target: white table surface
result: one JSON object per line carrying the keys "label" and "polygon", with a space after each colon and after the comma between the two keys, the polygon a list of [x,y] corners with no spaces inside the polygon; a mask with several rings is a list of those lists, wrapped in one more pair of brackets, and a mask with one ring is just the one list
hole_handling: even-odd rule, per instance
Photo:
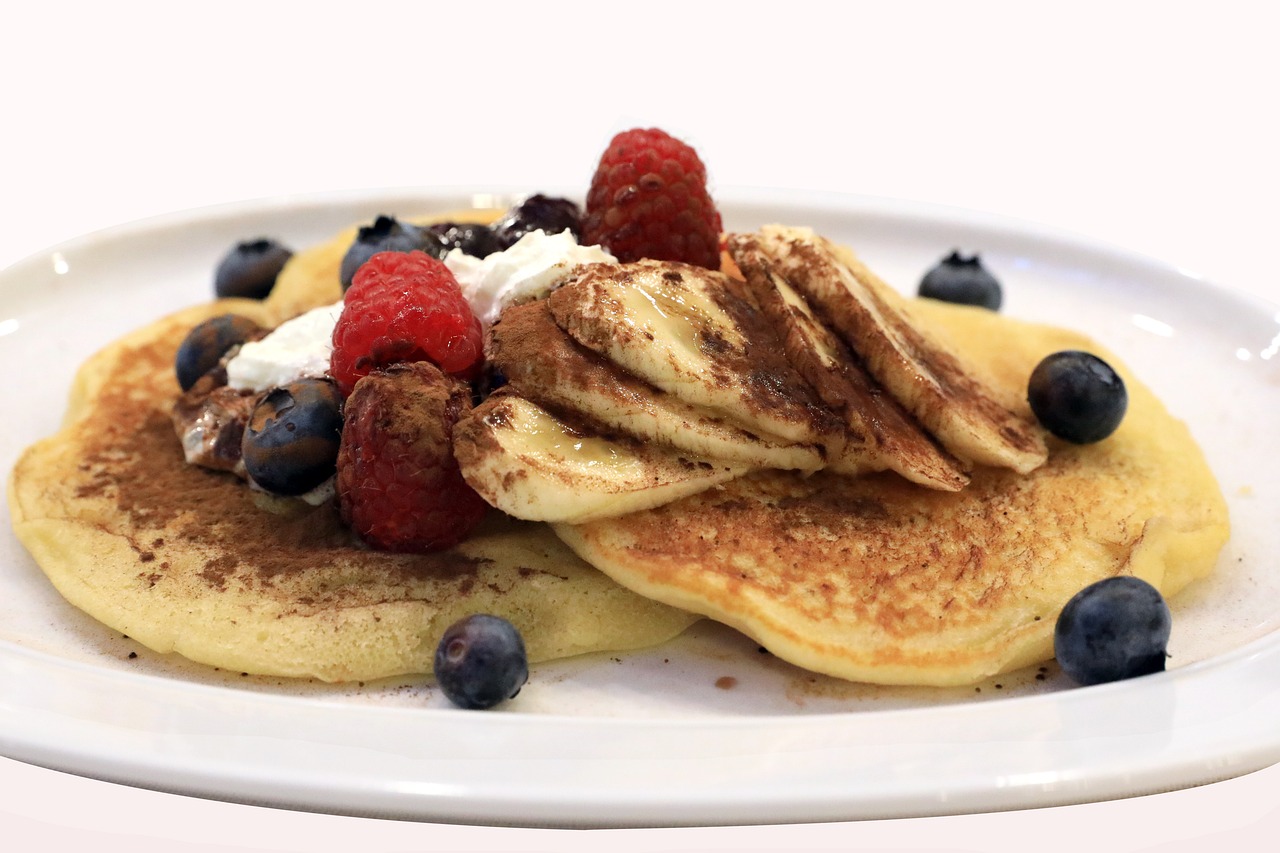
{"label": "white table surface", "polygon": [[[82,232],[175,209],[323,190],[404,185],[492,187],[583,186],[612,133],[639,124],[661,126],[696,144],[718,186],[835,191],[940,202],[1032,220],[1160,257],[1214,281],[1280,302],[1276,93],[1280,70],[1271,15],[1245,3],[1044,4],[818,4],[794,1],[786,4],[649,2],[624,13],[588,4],[467,4],[465,12],[420,5],[57,3],[6,11],[0,41],[0,267]],[[505,849],[560,850],[746,849],[1005,850],[1255,850],[1280,834],[1280,766],[1205,787],[1128,800],[1021,812],[814,826],[581,832],[425,825],[272,810],[194,799],[93,781],[0,758],[0,833],[5,849],[125,851]]]}

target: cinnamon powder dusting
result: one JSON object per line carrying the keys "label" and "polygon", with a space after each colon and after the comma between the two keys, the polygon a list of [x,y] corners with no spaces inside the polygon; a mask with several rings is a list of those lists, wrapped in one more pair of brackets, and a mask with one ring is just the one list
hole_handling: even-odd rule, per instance
{"label": "cinnamon powder dusting", "polygon": [[[186,463],[168,411],[178,393],[172,377],[172,349],[162,342],[127,351],[117,368],[118,375],[98,393],[92,415],[80,424],[79,454],[69,491],[78,499],[111,502],[119,515],[113,522],[127,538],[148,543],[134,549],[146,569],[138,576],[153,586],[163,578],[170,561],[156,562],[171,549],[200,557],[204,566],[196,573],[203,583],[217,590],[288,588],[295,599],[319,604],[345,600],[354,605],[381,594],[391,598],[405,597],[404,588],[423,581],[446,581],[454,595],[465,595],[475,584],[477,571],[490,561],[454,550],[422,555],[388,554],[369,550],[342,524],[333,500],[314,508],[300,501],[281,501],[258,494],[232,474],[211,471]],[[314,593],[302,594],[303,587],[315,587]]]}

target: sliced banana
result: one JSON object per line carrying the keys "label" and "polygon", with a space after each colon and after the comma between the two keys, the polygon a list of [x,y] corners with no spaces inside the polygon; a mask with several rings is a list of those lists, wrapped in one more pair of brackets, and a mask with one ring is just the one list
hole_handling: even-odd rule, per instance
{"label": "sliced banana", "polygon": [[677,263],[645,261],[625,265],[597,264],[584,269],[579,278],[555,290],[548,299],[555,322],[582,346],[602,355],[627,372],[689,404],[733,420],[759,435],[773,435],[791,443],[825,445],[842,440],[843,427],[787,362],[768,323],[741,290],[742,284],[720,273]]}
{"label": "sliced banana", "polygon": [[879,279],[847,250],[841,251],[810,229],[768,225],[759,233],[759,245],[779,274],[796,289],[826,322],[863,361],[871,375],[955,456],[972,463],[1010,468],[1024,474],[1041,465],[1048,458],[1044,435],[1029,412],[1021,415],[995,399],[971,366],[963,365],[959,355],[909,317],[904,298]]}
{"label": "sliced banana", "polygon": [[728,252],[743,275],[757,304],[775,325],[789,360],[829,407],[843,418],[850,437],[840,457],[830,462],[835,470],[892,470],[914,482],[936,489],[959,491],[970,481],[960,462],[938,445],[919,425],[869,374],[849,348],[815,316],[807,301],[781,277],[762,248],[756,234],[733,234],[728,237]]}
{"label": "sliced banana", "polygon": [[724,417],[717,417],[624,372],[602,356],[577,344],[555,323],[546,300],[508,308],[492,330],[488,357],[521,396],[556,410],[582,413],[592,421],[647,442],[669,446],[693,455],[757,467],[814,471],[826,462],[822,448],[813,445],[788,443],[774,437],[755,434]]}
{"label": "sliced banana", "polygon": [[465,479],[488,503],[514,517],[528,520],[576,523],[617,516],[659,506],[728,481],[749,471],[748,466],[692,458],[672,449],[626,440],[611,440],[571,426],[534,403],[508,392],[489,397],[455,425],[453,433],[454,453]]}

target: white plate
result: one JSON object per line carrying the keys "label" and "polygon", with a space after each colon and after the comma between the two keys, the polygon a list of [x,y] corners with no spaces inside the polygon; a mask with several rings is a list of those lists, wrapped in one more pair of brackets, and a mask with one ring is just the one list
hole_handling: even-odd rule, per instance
{"label": "white plate", "polygon": [[[905,290],[952,247],[979,251],[1005,284],[1005,313],[1083,329],[1119,353],[1194,428],[1229,499],[1234,531],[1215,576],[1177,598],[1170,672],[1114,685],[1073,689],[1052,664],[961,690],[878,689],[815,677],[757,653],[753,643],[706,623],[657,651],[616,657],[603,655],[535,667],[530,684],[503,712],[454,711],[424,679],[339,688],[242,677],[155,655],[79,614],[59,599],[4,524],[0,539],[0,753],[86,776],[209,797],[311,810],[444,821],[540,825],[661,825],[814,821],[911,816],[1064,804],[1186,787],[1244,773],[1280,761],[1280,568],[1274,567],[1273,529],[1280,512],[1280,467],[1273,435],[1280,404],[1280,309],[1215,288],[1160,263],[1029,225],[963,211],[856,198],[724,193],[726,226],[748,228],[775,221],[807,225],[856,247],[869,264]],[[92,351],[168,310],[211,297],[211,268],[235,240],[270,233],[300,248],[379,212],[408,214],[469,205],[468,194],[404,191],[279,200],[180,214],[95,234],[32,257],[0,274],[0,359],[6,379],[0,469],[8,470],[22,447],[57,428],[73,371]]]}

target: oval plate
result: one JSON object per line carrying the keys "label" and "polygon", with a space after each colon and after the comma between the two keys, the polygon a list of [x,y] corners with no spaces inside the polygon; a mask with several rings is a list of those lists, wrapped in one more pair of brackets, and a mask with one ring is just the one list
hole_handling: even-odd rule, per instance
{"label": "oval plate", "polygon": [[[0,543],[0,752],[13,758],[95,778],[218,799],[336,813],[484,824],[587,826],[730,824],[888,818],[1067,804],[1188,787],[1252,771],[1280,760],[1279,578],[1268,537],[1280,512],[1280,469],[1272,433],[1280,402],[1280,309],[1222,290],[1158,262],[1035,226],[966,211],[843,196],[722,193],[726,227],[752,229],[769,222],[804,224],[854,247],[872,268],[904,290],[952,247],[979,252],[1005,285],[1005,314],[1079,328],[1115,351],[1193,428],[1228,498],[1234,531],[1214,576],[1177,597],[1169,672],[1125,683],[1074,689],[1052,664],[957,690],[879,688],[824,679],[777,662],[734,633],[705,622],[662,648],[618,657],[602,655],[538,666],[521,695],[501,712],[471,713],[451,709],[425,679],[339,687],[244,677],[153,654],[85,617],[58,597],[4,522]],[[233,241],[268,234],[301,248],[381,212],[405,215],[502,202],[509,195],[409,190],[265,201],[172,215],[93,234],[34,256],[0,273],[0,350],[9,384],[0,440],[0,469],[8,471],[24,446],[58,428],[74,369],[97,348],[168,311],[211,298],[211,269]]]}

